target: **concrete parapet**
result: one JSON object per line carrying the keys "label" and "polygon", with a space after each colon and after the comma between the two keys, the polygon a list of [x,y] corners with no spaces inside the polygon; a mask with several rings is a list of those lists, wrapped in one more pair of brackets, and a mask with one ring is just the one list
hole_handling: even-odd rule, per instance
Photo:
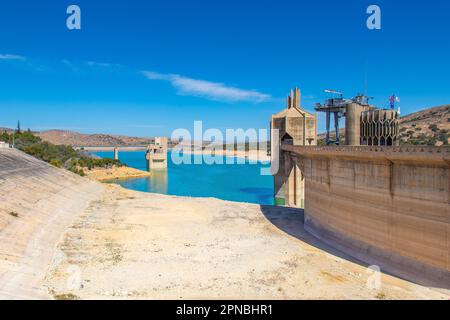
{"label": "concrete parapet", "polygon": [[403,160],[408,161],[426,161],[437,162],[443,164],[450,162],[450,148],[442,147],[415,146],[413,147],[408,146],[394,147],[360,146],[327,146],[323,147],[319,146],[295,146],[283,145],[282,150],[306,157],[318,156],[323,157],[363,158],[374,159],[383,159],[391,161],[399,161]]}

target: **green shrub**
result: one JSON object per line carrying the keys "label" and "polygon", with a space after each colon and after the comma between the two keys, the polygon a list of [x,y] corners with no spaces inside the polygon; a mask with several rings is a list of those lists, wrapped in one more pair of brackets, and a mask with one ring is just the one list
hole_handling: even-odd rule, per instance
{"label": "green shrub", "polygon": [[443,142],[445,146],[449,144],[448,141],[449,137],[450,139],[450,135],[447,133],[441,133],[440,135],[439,133],[438,140]]}
{"label": "green shrub", "polygon": [[11,143],[14,138],[16,148],[26,153],[51,164],[56,167],[67,169],[84,177],[84,167],[90,170],[96,167],[105,168],[110,168],[114,166],[120,166],[124,165],[118,160],[106,159],[96,159],[88,156],[75,150],[70,146],[62,145],[54,145],[48,142],[44,142],[30,131],[11,134],[4,132],[0,135],[0,140]]}
{"label": "green shrub", "polygon": [[434,125],[430,125],[429,128],[431,130],[434,132],[440,131],[439,130],[436,124],[432,124]]}
{"label": "green shrub", "polygon": [[14,216],[12,217],[18,218],[19,216],[20,215],[16,212],[12,211],[8,213],[10,214],[8,215]]}
{"label": "green shrub", "polygon": [[57,159],[52,159],[50,162],[50,164],[58,168],[61,168],[62,167],[62,163],[61,160]]}

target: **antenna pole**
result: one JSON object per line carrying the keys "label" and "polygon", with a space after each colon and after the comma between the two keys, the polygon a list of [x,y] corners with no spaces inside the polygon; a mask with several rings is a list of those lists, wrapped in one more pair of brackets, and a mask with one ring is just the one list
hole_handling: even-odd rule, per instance
{"label": "antenna pole", "polygon": [[368,75],[367,68],[368,64],[367,59],[365,64],[364,79],[364,95],[367,95],[368,89]]}

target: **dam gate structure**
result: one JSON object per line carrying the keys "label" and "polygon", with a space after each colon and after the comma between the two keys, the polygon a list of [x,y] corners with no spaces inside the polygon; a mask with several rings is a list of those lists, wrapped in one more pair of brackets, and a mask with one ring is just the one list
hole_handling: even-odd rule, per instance
{"label": "dam gate structure", "polygon": [[399,142],[398,138],[399,132],[399,113],[394,110],[387,110],[375,109],[375,110],[362,111],[360,118],[360,141],[361,145],[376,146],[398,146]]}
{"label": "dam gate structure", "polygon": [[[355,146],[317,146],[300,143],[293,139],[284,139],[286,135],[280,135],[280,169],[274,177],[274,193],[276,204],[304,209],[304,224],[307,231],[332,246],[366,263],[380,266],[383,270],[414,281],[427,281],[431,280],[450,290],[450,148],[422,146],[418,147],[395,146],[398,120],[398,113],[392,110],[366,109],[353,102],[347,105],[351,109],[355,107],[353,127],[354,131],[347,141]],[[379,146],[383,143],[390,146]],[[360,145],[361,141],[368,145]]]}
{"label": "dam gate structure", "polygon": [[[271,131],[278,130],[281,143],[294,146],[317,145],[317,117],[301,108],[301,93],[298,87],[290,91],[291,92],[286,101],[286,109],[272,116],[270,124]],[[297,166],[291,166],[288,159],[281,158],[279,172],[274,177],[274,196],[276,205],[284,205],[287,203],[292,203],[299,207],[303,207],[304,203],[304,180],[301,175],[301,172]],[[272,145],[271,150],[276,150]],[[286,200],[286,195],[291,198]]]}
{"label": "dam gate structure", "polygon": [[[369,104],[370,97],[360,94],[351,99],[345,99],[340,91],[326,90],[325,92],[335,95],[334,97],[326,100],[324,104],[317,103],[315,110],[326,114],[326,145],[342,145],[340,137],[339,119],[345,117],[345,145],[354,146],[364,145],[373,146],[398,146],[399,142],[398,138],[399,134],[399,112],[392,109],[380,109]],[[334,114],[336,141],[330,140],[330,126],[331,114]]]}
{"label": "dam gate structure", "polygon": [[[169,141],[168,137],[157,137],[152,144],[148,145],[147,147],[143,146],[105,147],[75,147],[75,150],[104,151],[113,151],[113,156],[114,160],[119,160],[119,152],[125,151],[141,151],[145,150],[145,157],[148,171],[155,170],[162,170],[166,169],[168,164],[167,161],[168,157],[167,157]],[[0,144],[0,148],[2,147]]]}
{"label": "dam gate structure", "polygon": [[168,138],[164,137],[156,137],[154,144],[149,145],[146,152],[147,169],[148,171],[157,170],[163,170],[167,169],[168,165],[168,158],[167,154],[168,150]]}

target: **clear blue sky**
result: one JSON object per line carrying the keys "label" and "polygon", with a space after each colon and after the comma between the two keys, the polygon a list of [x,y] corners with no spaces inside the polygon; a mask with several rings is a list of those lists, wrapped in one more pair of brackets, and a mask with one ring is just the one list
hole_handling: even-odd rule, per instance
{"label": "clear blue sky", "polygon": [[[260,1],[209,0],[205,1],[71,0],[2,0],[0,4],[0,126],[15,126],[19,118],[23,126],[38,130],[60,128],[89,133],[99,132],[143,136],[168,135],[176,128],[191,128],[194,120],[203,120],[206,128],[266,128],[271,114],[284,108],[284,98],[291,87],[299,86],[304,97],[302,105],[311,110],[315,103],[325,99],[324,88],[342,90],[349,98],[364,89],[364,80],[367,74],[369,96],[374,96],[377,106],[385,106],[389,95],[396,93],[401,99],[402,113],[409,113],[426,107],[450,103],[450,26],[448,22],[450,2],[446,0],[412,1],[401,0],[291,1]],[[66,8],[71,4],[80,5],[82,12],[82,31],[69,31],[66,27]],[[371,31],[366,28],[366,8],[372,3],[382,8],[382,31]],[[323,131],[324,121],[321,115],[319,128]]]}

